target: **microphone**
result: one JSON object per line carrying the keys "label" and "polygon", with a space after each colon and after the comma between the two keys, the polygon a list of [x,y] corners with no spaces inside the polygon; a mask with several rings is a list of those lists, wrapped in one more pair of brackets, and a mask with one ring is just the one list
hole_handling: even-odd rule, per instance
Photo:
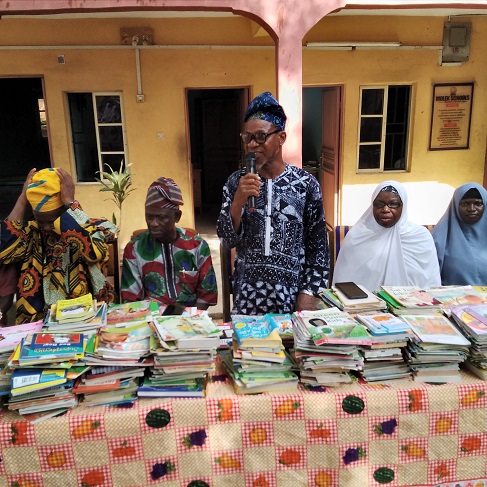
{"label": "microphone", "polygon": [[[253,152],[248,152],[245,156],[246,169],[247,173],[257,174],[256,173],[256,160],[255,153]],[[254,211],[255,209],[256,200],[255,196],[251,196],[248,198],[248,202],[249,210]]]}

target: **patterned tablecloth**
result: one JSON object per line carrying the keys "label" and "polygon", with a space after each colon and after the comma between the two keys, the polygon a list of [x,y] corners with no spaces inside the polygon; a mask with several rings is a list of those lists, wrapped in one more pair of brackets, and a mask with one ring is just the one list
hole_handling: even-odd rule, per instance
{"label": "patterned tablecloth", "polygon": [[130,487],[162,486],[167,487],[288,487],[315,486],[319,487],[414,486],[485,487],[487,459],[487,384],[465,373],[461,384],[433,386],[404,381],[391,386],[352,385],[322,392],[301,392],[291,395],[272,394],[249,396],[236,396],[224,376],[214,375],[205,399],[143,399],[128,408],[104,407],[77,407],[64,416],[33,424],[27,423],[14,412],[4,411],[0,421],[0,487],[69,487],[73,486]]}

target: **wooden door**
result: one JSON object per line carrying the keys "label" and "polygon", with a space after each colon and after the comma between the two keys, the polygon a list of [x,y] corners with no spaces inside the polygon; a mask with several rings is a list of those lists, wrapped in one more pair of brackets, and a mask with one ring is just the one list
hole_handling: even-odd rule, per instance
{"label": "wooden door", "polygon": [[321,184],[327,227],[332,228],[338,225],[339,205],[340,163],[340,143],[341,121],[341,110],[342,86],[330,86],[322,89],[322,145],[320,161],[321,167]]}

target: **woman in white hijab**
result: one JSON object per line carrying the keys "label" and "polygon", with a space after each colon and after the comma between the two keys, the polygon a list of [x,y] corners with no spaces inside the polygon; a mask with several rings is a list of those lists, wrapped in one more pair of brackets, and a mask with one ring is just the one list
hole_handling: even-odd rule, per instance
{"label": "woman in white hijab", "polygon": [[440,271],[433,238],[427,229],[408,220],[407,209],[407,194],[403,185],[395,181],[383,181],[373,192],[371,205],[347,234],[341,247],[334,270],[333,283],[338,282],[354,281],[371,291],[378,290],[383,285],[430,287],[441,285]]}

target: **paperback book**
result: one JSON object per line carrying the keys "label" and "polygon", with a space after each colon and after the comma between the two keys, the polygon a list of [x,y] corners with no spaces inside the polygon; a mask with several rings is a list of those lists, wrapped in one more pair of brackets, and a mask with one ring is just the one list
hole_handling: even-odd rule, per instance
{"label": "paperback book", "polygon": [[147,321],[151,321],[152,317],[159,315],[159,307],[157,301],[145,300],[140,301],[111,305],[109,306],[106,319],[107,325],[112,325],[130,322]]}
{"label": "paperback book", "polygon": [[282,339],[279,333],[277,324],[274,320],[270,320],[265,316],[256,316],[234,315],[232,319],[233,337],[235,338],[239,348],[265,347],[274,348],[282,348]]}
{"label": "paperback book", "polygon": [[416,286],[381,286],[383,291],[384,291],[403,307],[408,308],[419,308],[421,309],[435,307],[439,307],[442,303],[425,290],[422,289]]}
{"label": "paperback book", "polygon": [[170,349],[204,349],[217,348],[220,342],[220,338],[221,331],[207,315],[197,315],[195,316],[161,316],[155,317],[153,322],[155,329],[163,347]]}
{"label": "paperback book", "polygon": [[12,386],[11,393],[13,396],[39,390],[45,388],[65,383],[66,381],[66,369],[39,369],[31,368],[29,369],[15,369],[12,374],[11,382]]}
{"label": "paperback book", "polygon": [[428,314],[424,315],[401,315],[422,342],[451,345],[470,346],[470,342],[454,325],[448,318],[443,315],[435,314]]}
{"label": "paperback book", "polygon": [[342,311],[337,308],[328,308],[328,309],[312,311],[296,311],[293,315],[298,325],[305,334],[308,333],[315,345],[320,345],[328,343],[343,344],[353,344],[370,345],[372,342],[366,327],[354,319],[346,312]]}
{"label": "paperback book", "polygon": [[91,293],[89,293],[80,297],[71,299],[59,300],[56,304],[56,310],[55,319],[59,324],[79,321],[83,321],[94,316],[96,312],[96,301],[94,301]]}

